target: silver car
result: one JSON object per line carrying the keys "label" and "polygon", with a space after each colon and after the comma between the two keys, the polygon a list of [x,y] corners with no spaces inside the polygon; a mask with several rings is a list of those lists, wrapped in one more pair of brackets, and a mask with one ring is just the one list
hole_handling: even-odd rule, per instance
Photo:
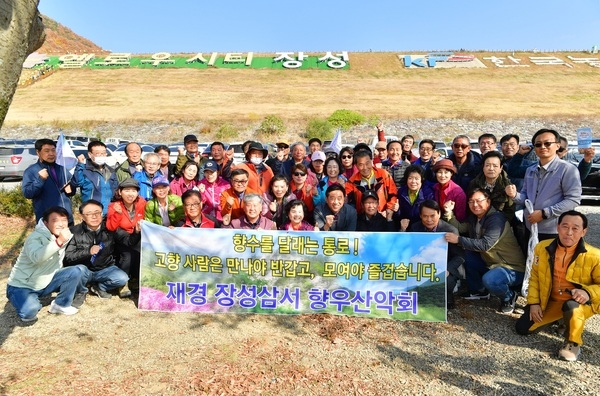
{"label": "silver car", "polygon": [[34,145],[29,145],[25,146],[19,145],[8,145],[4,146],[0,146],[0,182],[6,178],[22,178],[25,170],[31,165],[38,161],[38,157]]}

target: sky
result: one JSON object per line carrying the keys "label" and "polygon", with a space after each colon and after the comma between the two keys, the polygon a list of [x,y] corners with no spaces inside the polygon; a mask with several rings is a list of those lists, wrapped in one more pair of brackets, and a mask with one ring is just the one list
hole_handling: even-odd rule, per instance
{"label": "sky", "polygon": [[39,8],[41,12],[108,51],[138,53],[170,52],[174,53],[221,52],[281,52],[372,51],[383,52],[475,50],[503,51],[524,50],[589,50],[595,45],[600,46],[600,0],[495,0],[415,1],[315,0],[289,1],[258,0],[254,1],[228,0],[213,1],[191,0],[117,0],[88,1],[76,0],[40,0]]}

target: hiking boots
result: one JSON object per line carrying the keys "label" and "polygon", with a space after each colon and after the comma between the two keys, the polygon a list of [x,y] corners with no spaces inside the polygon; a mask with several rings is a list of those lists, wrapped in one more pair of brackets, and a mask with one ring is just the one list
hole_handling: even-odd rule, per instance
{"label": "hiking boots", "polygon": [[126,283],[123,287],[119,288],[118,293],[120,298],[127,298],[131,296],[133,294]]}
{"label": "hiking boots", "polygon": [[104,299],[108,299],[112,298],[112,295],[106,291],[103,290],[98,287],[98,285],[93,285],[91,286],[90,287],[90,292],[98,296],[99,298]]}
{"label": "hiking boots", "polygon": [[498,310],[500,312],[504,314],[512,314],[515,309],[515,307],[516,301],[518,296],[516,292],[513,292],[513,296],[507,301],[502,301]]}
{"label": "hiking boots", "polygon": [[563,348],[559,350],[558,355],[559,358],[563,360],[570,361],[577,361],[580,353],[580,347],[577,343],[571,342],[567,342]]}

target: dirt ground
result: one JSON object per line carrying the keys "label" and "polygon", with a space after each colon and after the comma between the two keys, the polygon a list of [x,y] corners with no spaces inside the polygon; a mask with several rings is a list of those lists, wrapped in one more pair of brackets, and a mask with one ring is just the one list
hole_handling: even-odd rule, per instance
{"label": "dirt ground", "polygon": [[[449,314],[447,323],[401,322],[326,315],[247,315],[145,312],[137,310],[135,298],[102,300],[90,295],[78,314],[68,317],[48,314],[47,309],[51,299],[46,299],[37,323],[27,326],[22,324],[4,294],[11,263],[20,249],[4,245],[1,250],[0,281],[0,357],[0,395],[97,395],[106,394],[185,395],[207,394],[222,395],[318,395],[329,394],[352,395],[504,395],[595,394],[600,384],[600,320],[596,317],[587,322],[581,362],[569,363],[555,359],[560,337],[551,331],[527,338],[516,335],[513,329],[517,315],[501,315],[495,311],[498,301],[458,302],[458,308]],[[0,225],[14,229],[25,226],[25,221],[0,217]]]}

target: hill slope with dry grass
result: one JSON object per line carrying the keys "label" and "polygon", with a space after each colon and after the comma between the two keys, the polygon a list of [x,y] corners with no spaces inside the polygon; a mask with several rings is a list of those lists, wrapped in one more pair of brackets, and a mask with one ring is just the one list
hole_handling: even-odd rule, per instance
{"label": "hill slope with dry grass", "polygon": [[[168,121],[203,120],[220,120],[252,122],[272,113],[288,120],[304,121],[313,117],[327,116],[337,109],[350,109],[369,115],[390,119],[423,118],[458,118],[481,119],[536,117],[596,117],[600,108],[600,92],[597,88],[600,70],[587,65],[563,66],[532,66],[528,68],[501,69],[488,62],[485,69],[404,69],[395,53],[351,53],[349,70],[325,71],[313,70],[167,69],[61,70],[32,86],[18,89],[6,121],[8,125],[50,123],[56,120],[77,122],[94,121],[126,122],[155,120]],[[525,60],[529,54],[515,54]],[[491,54],[477,54],[479,59]],[[553,54],[564,58],[566,54]]]}

